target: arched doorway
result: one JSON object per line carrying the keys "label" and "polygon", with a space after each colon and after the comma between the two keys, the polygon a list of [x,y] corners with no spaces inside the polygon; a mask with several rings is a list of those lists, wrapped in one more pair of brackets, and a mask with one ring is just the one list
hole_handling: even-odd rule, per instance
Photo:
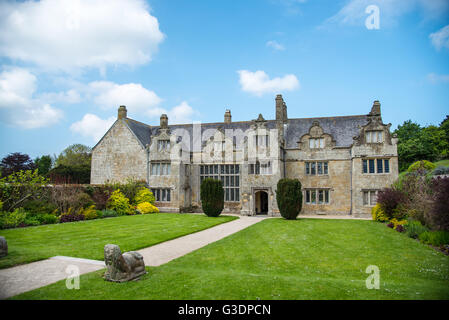
{"label": "arched doorway", "polygon": [[254,206],[256,215],[257,214],[261,214],[264,215],[268,214],[268,193],[265,191],[257,191],[255,194],[255,206]]}

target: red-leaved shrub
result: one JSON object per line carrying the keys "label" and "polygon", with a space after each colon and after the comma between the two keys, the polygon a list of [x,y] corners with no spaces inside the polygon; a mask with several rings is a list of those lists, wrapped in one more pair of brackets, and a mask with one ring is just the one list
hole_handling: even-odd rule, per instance
{"label": "red-leaved shrub", "polygon": [[406,199],[404,195],[401,191],[390,188],[386,188],[378,192],[377,201],[380,205],[385,214],[390,218],[393,218],[394,210],[399,206],[397,205],[401,204],[405,203]]}

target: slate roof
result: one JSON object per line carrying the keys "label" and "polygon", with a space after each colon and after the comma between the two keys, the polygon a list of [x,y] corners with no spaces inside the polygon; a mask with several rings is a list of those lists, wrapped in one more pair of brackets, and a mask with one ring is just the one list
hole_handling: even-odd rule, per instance
{"label": "slate roof", "polygon": [[[353,142],[353,137],[359,135],[360,128],[368,123],[368,115],[357,115],[355,116],[325,117],[288,119],[285,134],[287,148],[297,148],[297,143],[304,134],[307,134],[314,121],[318,121],[325,133],[331,134],[336,141],[336,147],[349,147]],[[157,135],[160,127],[147,125],[132,119],[126,118],[126,123],[142,144],[144,146],[151,143],[151,137]],[[203,134],[206,129],[239,129],[245,132],[254,123],[251,121],[239,121],[228,124],[224,123],[201,123],[201,130]],[[193,124],[181,124],[179,125],[168,125],[169,128],[172,133],[179,129],[183,129],[187,131],[190,136],[191,143],[193,138]],[[276,120],[266,120],[266,128],[271,129],[276,128]],[[181,136],[178,140],[185,138]]]}

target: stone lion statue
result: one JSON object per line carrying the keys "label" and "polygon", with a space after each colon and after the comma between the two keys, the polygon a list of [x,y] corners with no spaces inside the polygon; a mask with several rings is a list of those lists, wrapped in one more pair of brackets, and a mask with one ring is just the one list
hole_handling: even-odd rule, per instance
{"label": "stone lion statue", "polygon": [[109,281],[116,282],[124,282],[132,280],[142,275],[146,274],[144,261],[142,255],[137,252],[132,251],[122,254],[120,249],[118,245],[107,244],[104,248],[105,263],[107,267],[107,271],[105,273],[104,278]]}

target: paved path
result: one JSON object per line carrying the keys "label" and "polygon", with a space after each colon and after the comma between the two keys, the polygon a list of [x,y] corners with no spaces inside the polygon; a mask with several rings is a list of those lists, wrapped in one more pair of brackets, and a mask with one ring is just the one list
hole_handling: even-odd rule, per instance
{"label": "paved path", "polygon": [[[105,268],[105,265],[103,261],[57,256],[49,259],[0,270],[0,299],[4,299],[66,279],[70,273],[66,271],[68,266],[74,265],[79,268],[80,274],[84,274]],[[234,233],[246,228],[262,220],[266,219],[266,217],[247,217],[241,216],[240,218],[211,228],[158,244],[138,251],[144,256],[145,265],[150,266],[158,266],[166,263]]]}
{"label": "paved path", "polygon": [[268,217],[254,217],[240,216],[240,218],[217,226],[179,238],[158,244],[154,246],[137,251],[143,255],[146,266],[158,266],[196,250],[208,244],[219,240],[248,227],[267,218]]}
{"label": "paved path", "polygon": [[104,262],[100,261],[57,256],[49,259],[0,270],[0,299],[5,299],[9,297],[17,295],[24,292],[39,288],[67,278],[70,274],[70,269],[67,269],[68,266],[73,265],[77,266],[81,274],[92,272],[101,269],[105,268]]}

